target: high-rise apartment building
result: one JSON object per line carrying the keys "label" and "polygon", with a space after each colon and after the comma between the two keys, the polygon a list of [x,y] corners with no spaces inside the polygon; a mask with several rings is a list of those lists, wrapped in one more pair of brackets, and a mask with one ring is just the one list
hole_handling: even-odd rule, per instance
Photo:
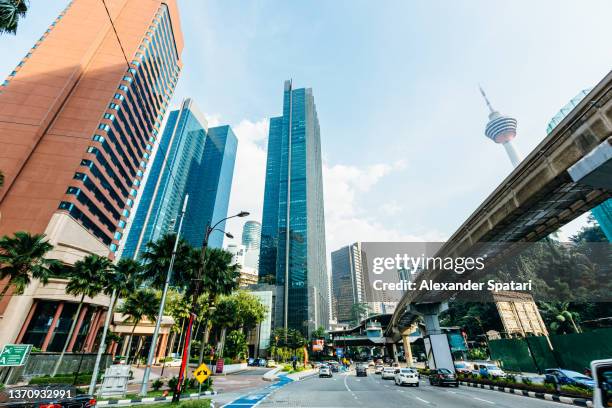
{"label": "high-rise apartment building", "polygon": [[67,229],[77,229],[89,241],[93,239],[112,252],[116,249],[149,162],[151,151],[157,142],[159,129],[181,69],[182,38],[175,2],[124,0],[113,0],[107,4],[119,38],[115,34],[102,3],[94,0],[74,0],[26,55],[0,89],[0,139],[3,145],[0,164],[5,176],[5,185],[0,191],[0,235],[20,230],[40,233],[46,231],[53,237]]}
{"label": "high-rise apartment building", "polygon": [[[198,247],[202,245],[207,223],[226,217],[233,174],[237,143],[236,137],[228,126],[209,128],[206,120],[192,99],[188,98],[183,101],[181,108],[170,113],[141,198],[134,216],[129,223],[126,240],[121,254],[122,258],[137,258],[146,247],[147,243],[158,239],[165,233],[176,230],[178,226],[177,219],[181,210],[184,197],[189,195],[187,208],[181,236],[193,246]],[[222,247],[223,235],[218,232],[211,233],[209,244],[212,247]]]}
{"label": "high-rise apartment building", "polygon": [[[183,39],[175,0],[74,0],[47,29],[0,87],[0,168],[5,176],[4,185],[0,190],[0,235],[23,231],[46,234],[55,248],[49,256],[70,264],[90,253],[114,256],[136,199],[153,150],[158,141],[160,127],[180,73]],[[0,343],[27,341],[45,350],[56,350],[66,333],[59,333],[57,322],[69,318],[76,308],[73,297],[64,293],[64,283],[58,281],[42,290],[39,282],[33,282],[22,296],[6,296],[0,306]],[[95,331],[107,301],[87,299],[92,305],[79,320],[92,323],[87,330]],[[36,321],[30,320],[36,308]]]}
{"label": "high-rise apartment building", "polygon": [[320,129],[312,89],[294,89],[291,81],[286,81],[284,88],[283,116],[270,119],[262,227],[259,269],[260,281],[279,284],[282,298],[278,303],[275,322],[277,326],[295,329],[308,333],[319,326],[327,327],[329,318],[328,293],[328,279],[325,260],[325,240]]}

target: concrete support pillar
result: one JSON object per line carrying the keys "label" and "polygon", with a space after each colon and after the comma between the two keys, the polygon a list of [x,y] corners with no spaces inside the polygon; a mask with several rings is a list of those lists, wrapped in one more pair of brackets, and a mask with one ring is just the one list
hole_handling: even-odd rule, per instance
{"label": "concrete support pillar", "polygon": [[35,300],[32,305],[29,312],[15,341],[16,345],[22,342],[24,336],[37,308],[38,302]]}
{"label": "concrete support pillar", "polygon": [[47,348],[53,336],[54,331],[60,316],[63,310],[64,304],[63,302],[59,302],[51,324],[45,337],[43,343],[41,347],[41,351],[43,352],[47,351]]}
{"label": "concrete support pillar", "polygon": [[397,352],[397,347],[396,343],[392,343],[392,345],[393,359],[395,363],[399,363]]}
{"label": "concrete support pillar", "polygon": [[439,314],[448,309],[447,303],[435,303],[431,304],[413,305],[415,312],[422,316],[425,323],[426,335],[424,339],[429,368],[446,368],[454,372],[455,371],[454,364],[447,335],[441,331],[439,321]]}
{"label": "concrete support pillar", "polygon": [[88,305],[84,305],[81,310],[78,316],[75,316],[76,319],[78,319],[71,337],[70,341],[66,350],[68,352],[72,352],[75,343],[78,336],[88,309]]}
{"label": "concrete support pillar", "polygon": [[407,364],[409,367],[413,365],[413,357],[411,349],[411,345],[409,339],[409,335],[403,333],[402,338],[404,350],[404,355],[406,359]]}

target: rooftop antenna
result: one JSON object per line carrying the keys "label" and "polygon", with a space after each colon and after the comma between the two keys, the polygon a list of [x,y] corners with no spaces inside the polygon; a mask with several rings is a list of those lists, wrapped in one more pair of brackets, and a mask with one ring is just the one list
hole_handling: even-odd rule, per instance
{"label": "rooftop antenna", "polygon": [[492,106],[485,92],[482,87],[482,86],[479,85],[479,88],[480,92],[484,99],[488,108],[489,108],[490,112],[490,113],[494,113],[495,111]]}

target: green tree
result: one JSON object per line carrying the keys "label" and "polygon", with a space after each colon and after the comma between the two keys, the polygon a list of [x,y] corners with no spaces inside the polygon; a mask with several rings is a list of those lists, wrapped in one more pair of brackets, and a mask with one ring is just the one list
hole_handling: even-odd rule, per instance
{"label": "green tree", "polygon": [[[211,317],[211,313],[219,296],[228,295],[238,288],[240,272],[238,266],[232,264],[232,256],[229,252],[216,248],[207,248],[205,254],[206,269],[202,277],[201,275],[201,289],[204,294],[201,308],[203,312],[204,326],[202,338],[202,345],[208,344],[209,340]],[[201,250],[197,249],[192,249],[187,260],[187,269],[193,273],[193,279],[196,279],[202,264]],[[202,352],[205,348],[201,346],[200,359],[200,363],[203,358]]]}
{"label": "green tree", "polygon": [[540,305],[543,310],[543,319],[548,323],[551,330],[552,331],[558,334],[576,333],[580,333],[581,331],[575,320],[579,317],[577,314],[569,310],[570,306],[570,302],[541,302]]}
{"label": "green tree", "polygon": [[16,33],[18,27],[19,19],[25,16],[28,10],[28,2],[25,0],[0,0],[0,34],[5,33],[17,34]]}
{"label": "green tree", "polygon": [[600,227],[597,223],[592,213],[587,220],[587,225],[583,226],[576,234],[570,237],[570,240],[575,243],[588,242],[607,242],[607,238]]}
{"label": "green tree", "polygon": [[[141,289],[130,294],[118,308],[117,310],[121,313],[127,316],[133,321],[133,325],[129,340],[127,349],[126,362],[129,363],[129,356],[136,327],[143,318],[147,318],[152,321],[156,320],[159,304],[159,299],[155,292],[149,289]],[[138,356],[139,350],[137,350],[134,357]]]}
{"label": "green tree", "polygon": [[[124,298],[136,291],[145,280],[145,276],[143,266],[137,261],[127,258],[125,258],[118,261],[114,266],[111,271],[102,277],[103,279],[104,293],[110,296],[114,290],[116,292],[116,299]],[[109,313],[113,313],[116,303],[110,307]]]}
{"label": "green tree", "polygon": [[243,359],[246,358],[248,352],[248,348],[245,334],[238,330],[233,330],[228,334],[227,339],[227,346],[226,344],[227,355],[233,358]]}
{"label": "green tree", "polygon": [[[141,258],[146,275],[153,288],[159,289],[163,289],[165,282],[171,259],[176,237],[176,233],[167,233],[156,241],[147,243]],[[180,239],[178,244],[172,279],[170,285],[180,290],[184,290],[194,285],[191,279],[193,276],[192,265],[186,262],[190,256],[191,248],[185,240]]]}
{"label": "green tree", "polygon": [[0,240],[0,280],[8,279],[7,283],[0,293],[0,301],[4,296],[10,286],[14,286],[17,294],[22,294],[33,278],[40,280],[43,285],[47,284],[49,278],[57,268],[61,265],[59,261],[46,258],[47,253],[53,249],[52,245],[48,243],[44,234],[32,234],[25,232],[16,232],[13,237],[3,236]]}
{"label": "green tree", "polygon": [[321,339],[325,338],[326,334],[326,331],[324,327],[320,326],[311,333],[311,339],[315,340],[317,339]]}
{"label": "green tree", "polygon": [[225,296],[218,299],[215,312],[213,316],[212,321],[215,325],[221,329],[219,344],[217,351],[219,356],[223,356],[224,343],[227,329],[235,325],[238,320],[238,304],[234,296]]}
{"label": "green tree", "polygon": [[227,328],[235,327],[245,334],[250,330],[256,327],[264,319],[267,309],[256,296],[245,291],[238,291],[229,296],[223,297],[218,300],[213,321],[217,326],[221,327],[221,332],[219,346],[219,352],[222,356]]}
{"label": "green tree", "polygon": [[258,297],[244,290],[240,290],[231,295],[236,300],[237,308],[236,322],[242,332],[246,334],[250,330],[254,329],[260,323],[264,320],[268,309],[263,305]]}
{"label": "green tree", "polygon": [[86,296],[92,298],[101,293],[104,289],[104,282],[107,276],[112,273],[113,267],[112,263],[108,258],[93,254],[90,254],[81,260],[77,261],[69,271],[69,279],[66,288],[66,292],[74,296],[80,296],[78,306],[61,353],[55,365],[52,376],[56,375],[72,337]]}

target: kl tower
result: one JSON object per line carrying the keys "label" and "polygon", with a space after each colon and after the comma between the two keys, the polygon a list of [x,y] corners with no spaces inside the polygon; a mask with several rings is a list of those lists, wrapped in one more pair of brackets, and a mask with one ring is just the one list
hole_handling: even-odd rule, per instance
{"label": "kl tower", "polygon": [[493,108],[481,86],[480,91],[489,109],[489,121],[486,126],[485,131],[485,135],[496,143],[503,145],[514,167],[517,167],[522,159],[512,143],[512,140],[516,137],[517,121],[516,119],[501,114]]}

